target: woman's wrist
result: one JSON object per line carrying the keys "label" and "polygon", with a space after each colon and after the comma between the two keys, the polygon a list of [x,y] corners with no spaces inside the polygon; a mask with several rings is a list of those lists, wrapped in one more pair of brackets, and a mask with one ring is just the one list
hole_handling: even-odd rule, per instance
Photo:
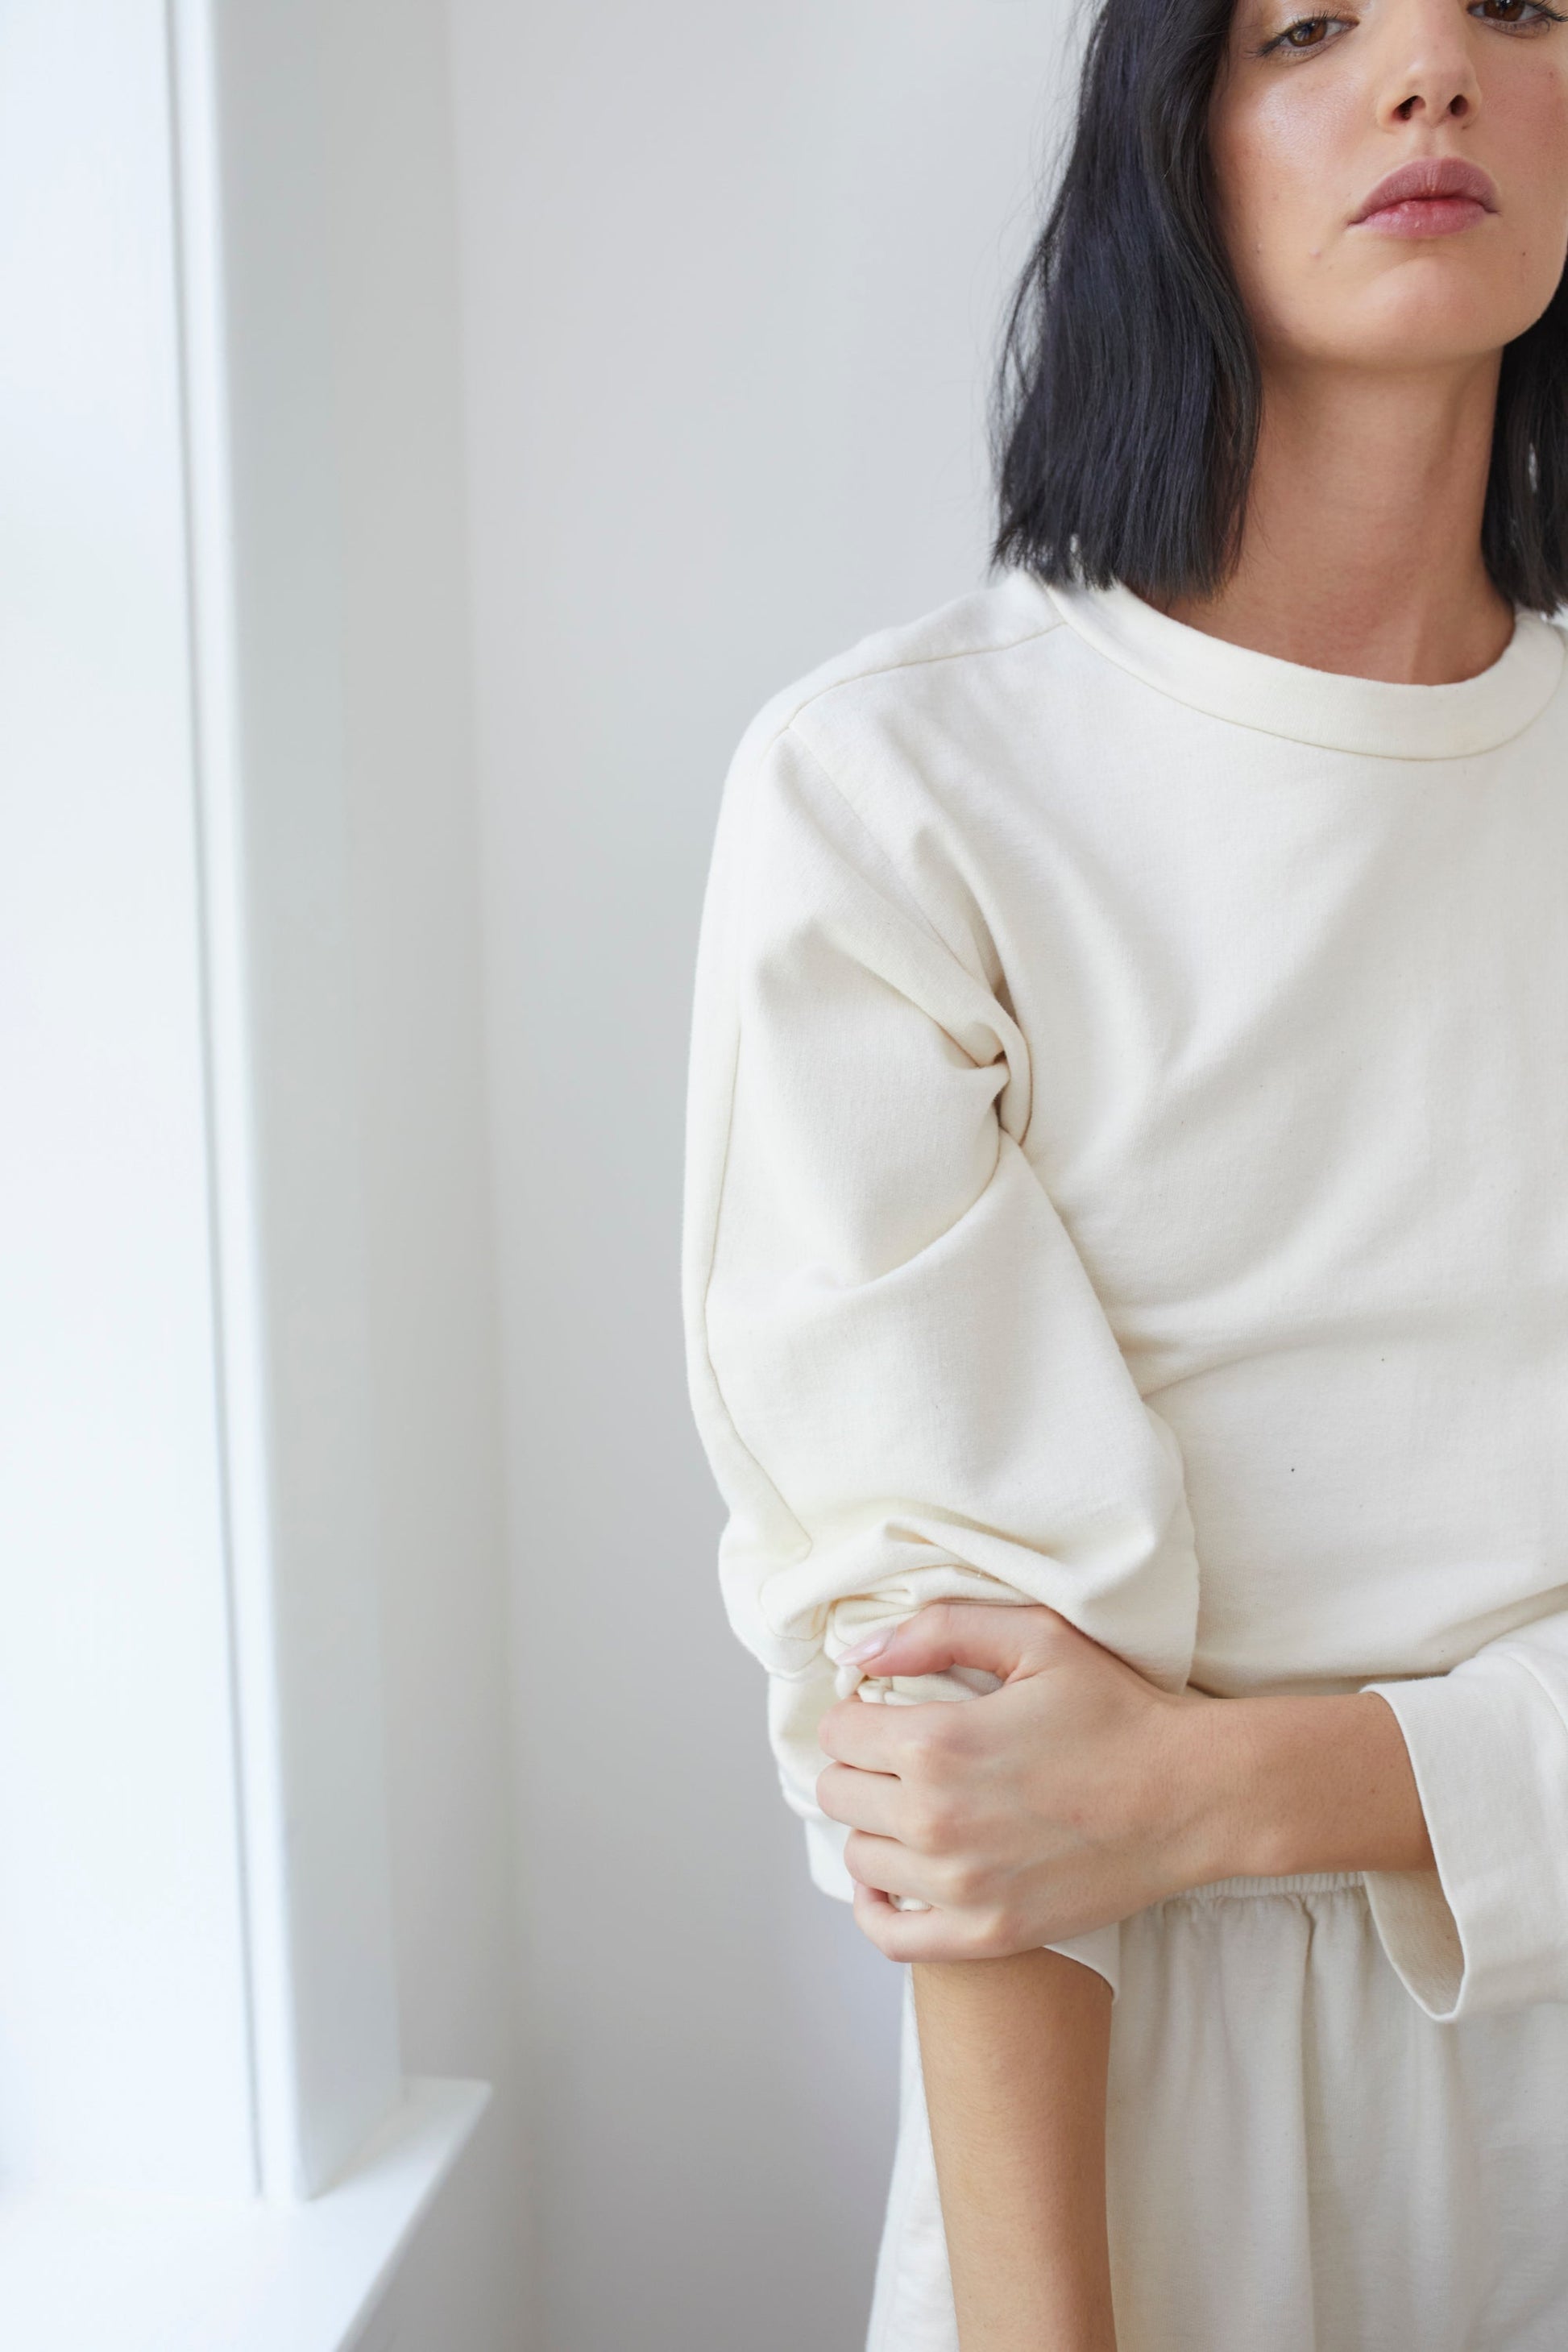
{"label": "woman's wrist", "polygon": [[1186,1884],[1232,1876],[1275,1876],[1331,1870],[1401,1871],[1433,1867],[1430,1841],[1398,1718],[1376,1692],[1342,1695],[1207,1700],[1184,1712],[1189,1769],[1183,1776],[1190,1801],[1184,1830]]}

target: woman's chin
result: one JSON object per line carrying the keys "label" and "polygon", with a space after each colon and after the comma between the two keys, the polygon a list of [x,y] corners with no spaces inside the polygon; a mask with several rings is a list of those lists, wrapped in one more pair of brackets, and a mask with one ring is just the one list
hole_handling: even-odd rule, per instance
{"label": "woman's chin", "polygon": [[1338,289],[1332,307],[1319,320],[1285,322],[1264,341],[1265,354],[1283,361],[1405,374],[1489,360],[1538,319],[1545,304],[1501,300],[1495,275],[1451,259],[1458,239],[1420,242],[1387,242],[1399,265],[1381,271],[1360,302],[1347,302]]}

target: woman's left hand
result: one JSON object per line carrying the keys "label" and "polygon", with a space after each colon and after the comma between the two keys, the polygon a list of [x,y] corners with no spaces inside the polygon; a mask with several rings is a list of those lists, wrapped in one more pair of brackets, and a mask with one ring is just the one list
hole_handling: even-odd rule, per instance
{"label": "woman's left hand", "polygon": [[[1200,1694],[1163,1692],[1047,1607],[935,1603],[902,1625],[874,1655],[855,1660],[878,1679],[938,1674],[956,1664],[988,1669],[1003,1687],[968,1701],[872,1706],[853,1696],[827,1712],[819,1736],[831,1762],[816,1784],[824,1812],[852,1829],[846,1849],[860,1927],[887,1956],[905,1961],[1003,1957],[1078,1935],[1237,1866],[1225,1851],[1228,1769],[1219,1729],[1228,1705]],[[929,1910],[901,1911],[892,1895],[914,1897]]]}

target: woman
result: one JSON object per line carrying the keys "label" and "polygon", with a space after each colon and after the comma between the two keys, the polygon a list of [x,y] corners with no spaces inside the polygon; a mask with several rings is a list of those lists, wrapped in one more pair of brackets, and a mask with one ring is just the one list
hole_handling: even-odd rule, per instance
{"label": "woman", "polygon": [[1074,150],[1016,313],[1005,399],[996,584],[830,665],[764,711],[738,754],[721,817],[698,987],[688,1261],[695,1402],[731,1512],[721,1570],[735,1628],[771,1669],[773,1739],[818,1874],[913,1981],[900,2142],[871,2332],[877,2351],[1557,2352],[1568,2342],[1568,686],[1554,612],[1568,592],[1568,33],[1542,0],[1375,0],[1310,18],[1274,0],[1107,0],[1089,52]]}

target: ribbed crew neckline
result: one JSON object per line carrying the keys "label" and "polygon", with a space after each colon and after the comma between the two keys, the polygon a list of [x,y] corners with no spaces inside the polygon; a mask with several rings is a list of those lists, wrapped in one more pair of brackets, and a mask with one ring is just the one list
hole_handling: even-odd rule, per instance
{"label": "ribbed crew neckline", "polygon": [[1546,709],[1562,677],[1565,644],[1559,629],[1532,613],[1518,612],[1513,636],[1497,662],[1470,679],[1437,685],[1393,683],[1314,669],[1232,644],[1165,616],[1120,583],[1105,590],[1030,583],[1080,638],[1113,663],[1178,702],[1242,726],[1316,747],[1390,759],[1436,760],[1468,757],[1492,750],[1519,734]]}

